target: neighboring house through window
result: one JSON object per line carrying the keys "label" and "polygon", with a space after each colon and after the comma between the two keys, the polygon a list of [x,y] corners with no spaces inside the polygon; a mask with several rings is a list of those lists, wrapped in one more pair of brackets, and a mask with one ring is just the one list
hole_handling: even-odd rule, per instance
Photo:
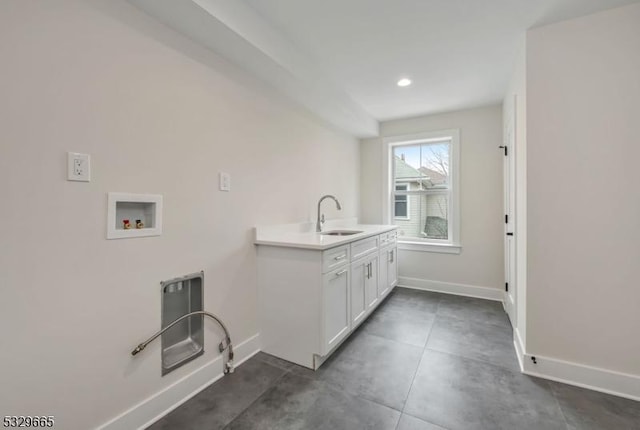
{"label": "neighboring house through window", "polygon": [[459,170],[459,133],[456,129],[441,132],[384,139],[388,149],[389,185],[390,197],[388,201],[393,203],[387,210],[389,220],[398,226],[400,242],[412,245],[405,249],[415,249],[446,252],[459,252],[459,186],[458,182]]}

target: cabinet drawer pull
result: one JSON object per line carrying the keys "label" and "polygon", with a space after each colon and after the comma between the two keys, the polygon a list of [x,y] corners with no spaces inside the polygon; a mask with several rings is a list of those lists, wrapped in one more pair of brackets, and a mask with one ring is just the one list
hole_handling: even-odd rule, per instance
{"label": "cabinet drawer pull", "polygon": [[342,255],[334,257],[335,260],[338,261],[346,258],[346,254],[345,254],[343,255]]}
{"label": "cabinet drawer pull", "polygon": [[342,271],[336,272],[336,277],[338,277],[346,273],[347,273],[347,269],[343,269]]}

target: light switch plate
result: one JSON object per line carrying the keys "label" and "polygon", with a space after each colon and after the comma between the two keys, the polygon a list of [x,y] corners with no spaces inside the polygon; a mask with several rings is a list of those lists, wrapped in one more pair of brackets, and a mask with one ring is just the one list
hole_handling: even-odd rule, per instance
{"label": "light switch plate", "polygon": [[219,187],[220,191],[230,191],[231,185],[231,177],[229,173],[224,172],[220,172],[219,175]]}
{"label": "light switch plate", "polygon": [[72,152],[68,152],[68,175],[67,179],[70,181],[77,181],[90,182],[90,156],[87,154],[76,153]]}

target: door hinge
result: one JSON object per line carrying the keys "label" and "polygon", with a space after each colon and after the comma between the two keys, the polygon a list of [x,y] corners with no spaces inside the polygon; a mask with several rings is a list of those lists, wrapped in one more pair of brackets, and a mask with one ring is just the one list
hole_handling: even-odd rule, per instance
{"label": "door hinge", "polygon": [[499,148],[504,149],[504,155],[507,156],[508,154],[508,147],[505,145],[501,146],[499,146]]}
{"label": "door hinge", "polygon": [[508,224],[508,214],[505,214],[505,223]]}
{"label": "door hinge", "polygon": [[508,292],[509,290],[509,286],[508,282],[506,283],[505,284],[505,291]]}

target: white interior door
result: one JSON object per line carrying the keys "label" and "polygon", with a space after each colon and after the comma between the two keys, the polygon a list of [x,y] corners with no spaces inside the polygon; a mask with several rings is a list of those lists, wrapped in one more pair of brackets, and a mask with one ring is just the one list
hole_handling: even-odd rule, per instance
{"label": "white interior door", "polygon": [[516,272],[516,245],[515,226],[516,222],[515,213],[515,171],[516,127],[516,97],[514,94],[512,109],[507,109],[505,113],[506,117],[503,149],[504,153],[504,195],[505,229],[504,251],[505,263],[505,298],[504,296],[505,308],[514,327],[516,323],[517,297]]}

